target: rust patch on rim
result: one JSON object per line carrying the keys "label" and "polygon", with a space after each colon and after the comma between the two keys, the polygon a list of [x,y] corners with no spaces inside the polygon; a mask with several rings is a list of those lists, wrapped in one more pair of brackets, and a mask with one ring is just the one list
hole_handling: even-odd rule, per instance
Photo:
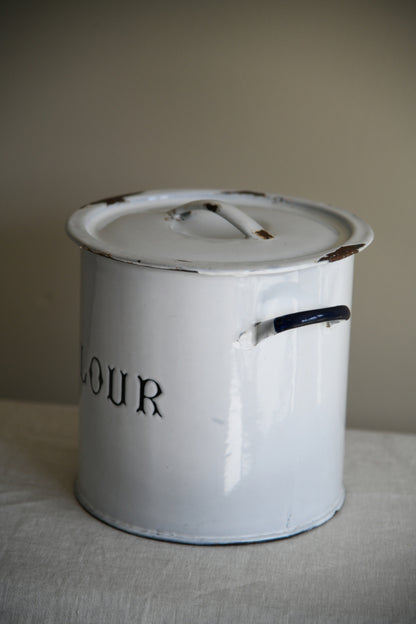
{"label": "rust patch on rim", "polygon": [[358,244],[343,246],[332,252],[330,252],[326,255],[324,257],[320,258],[318,262],[326,261],[333,262],[341,260],[359,252],[360,248],[364,247],[364,243],[360,243],[362,244]]}
{"label": "rust patch on rim", "polygon": [[269,239],[273,239],[274,237],[274,236],[265,230],[263,229],[255,231],[257,232],[254,233],[265,240]]}
{"label": "rust patch on rim", "polygon": [[108,258],[113,259],[113,256],[109,253],[91,249],[86,245],[82,245],[81,248],[87,251],[100,256]]}
{"label": "rust patch on rim", "polygon": [[231,191],[227,190],[222,192],[224,193],[222,194],[236,194],[249,195],[259,197],[267,197],[266,193],[262,192],[247,190],[237,190]]}
{"label": "rust patch on rim", "polygon": [[122,203],[126,201],[126,198],[132,196],[141,194],[145,191],[137,191],[135,192],[129,193],[121,195],[112,196],[107,198],[105,198],[92,202],[91,201],[89,205],[95,205],[103,203],[104,204],[108,205],[112,205],[118,203]]}

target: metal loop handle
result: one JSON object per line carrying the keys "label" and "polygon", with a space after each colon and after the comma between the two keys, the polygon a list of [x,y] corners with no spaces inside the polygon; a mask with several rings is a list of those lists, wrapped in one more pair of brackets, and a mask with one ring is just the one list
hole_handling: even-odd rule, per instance
{"label": "metal loop handle", "polygon": [[214,213],[223,218],[234,226],[248,238],[259,240],[267,240],[275,237],[268,232],[257,222],[237,207],[227,203],[209,200],[196,200],[171,210],[167,213],[174,219],[179,220],[184,220],[190,217],[193,210],[206,210]]}
{"label": "metal loop handle", "polygon": [[257,323],[251,328],[241,334],[238,342],[240,346],[254,346],[263,340],[278,333],[308,325],[325,322],[331,324],[344,320],[348,320],[351,315],[349,307],[344,305],[340,305],[330,307],[298,312],[281,316],[265,321]]}

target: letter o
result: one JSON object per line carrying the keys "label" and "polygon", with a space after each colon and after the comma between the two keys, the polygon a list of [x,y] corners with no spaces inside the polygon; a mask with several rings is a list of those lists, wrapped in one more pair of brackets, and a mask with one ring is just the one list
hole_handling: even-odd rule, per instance
{"label": "letter o", "polygon": [[[103,383],[103,379],[101,365],[97,357],[93,356],[90,362],[89,369],[89,374],[90,386],[92,391],[95,395],[99,394]],[[94,372],[96,373],[94,376]]]}

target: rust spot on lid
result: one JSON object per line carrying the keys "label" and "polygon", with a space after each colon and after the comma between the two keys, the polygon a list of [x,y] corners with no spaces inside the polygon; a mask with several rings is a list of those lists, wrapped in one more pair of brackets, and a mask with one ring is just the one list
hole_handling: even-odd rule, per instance
{"label": "rust spot on lid", "polygon": [[204,203],[204,207],[208,210],[215,213],[217,212],[219,207],[217,204],[209,203]]}
{"label": "rust spot on lid", "polygon": [[90,203],[89,205],[94,205],[103,203],[107,205],[111,205],[113,204],[125,202],[127,197],[137,195],[142,193],[145,191],[136,191],[136,192],[119,195],[114,196],[98,200]]}
{"label": "rust spot on lid", "polygon": [[250,195],[260,197],[267,197],[266,193],[262,192],[246,190],[240,190],[230,191],[226,190],[228,191],[223,191],[224,194],[235,194]]}
{"label": "rust spot on lid", "polygon": [[265,230],[263,229],[255,231],[255,234],[266,240],[274,238],[274,236]]}
{"label": "rust spot on lid", "polygon": [[319,262],[325,261],[334,262],[348,257],[359,252],[360,248],[364,246],[364,242],[360,244],[358,244],[343,246],[336,250],[332,252],[330,252],[319,260]]}

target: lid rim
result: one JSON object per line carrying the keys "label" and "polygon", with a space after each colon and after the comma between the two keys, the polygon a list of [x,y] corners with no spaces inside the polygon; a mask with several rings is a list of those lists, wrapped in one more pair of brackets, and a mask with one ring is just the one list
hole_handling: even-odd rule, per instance
{"label": "lid rim", "polygon": [[[363,220],[350,212],[321,203],[282,195],[261,193],[253,191],[230,191],[195,189],[178,189],[141,192],[91,203],[75,211],[66,222],[66,231],[69,237],[82,248],[90,252],[118,261],[141,267],[157,268],[163,270],[175,270],[210,275],[252,275],[270,273],[280,273],[309,268],[319,263],[339,261],[363,250],[370,245],[374,237],[372,228]],[[88,231],[88,224],[99,215],[103,216],[103,211],[113,218],[119,214],[125,214],[126,208],[132,211],[146,203],[151,204],[163,199],[197,196],[204,198],[225,195],[228,202],[234,196],[269,200],[270,209],[278,206],[281,202],[305,208],[313,208],[324,215],[336,216],[349,227],[350,235],[341,245],[330,246],[319,252],[300,254],[290,258],[263,259],[258,261],[245,259],[239,261],[221,260],[216,262],[207,260],[187,260],[147,258],[135,258],[132,254],[109,242],[100,240]],[[268,241],[259,241],[259,244],[268,244]]]}

